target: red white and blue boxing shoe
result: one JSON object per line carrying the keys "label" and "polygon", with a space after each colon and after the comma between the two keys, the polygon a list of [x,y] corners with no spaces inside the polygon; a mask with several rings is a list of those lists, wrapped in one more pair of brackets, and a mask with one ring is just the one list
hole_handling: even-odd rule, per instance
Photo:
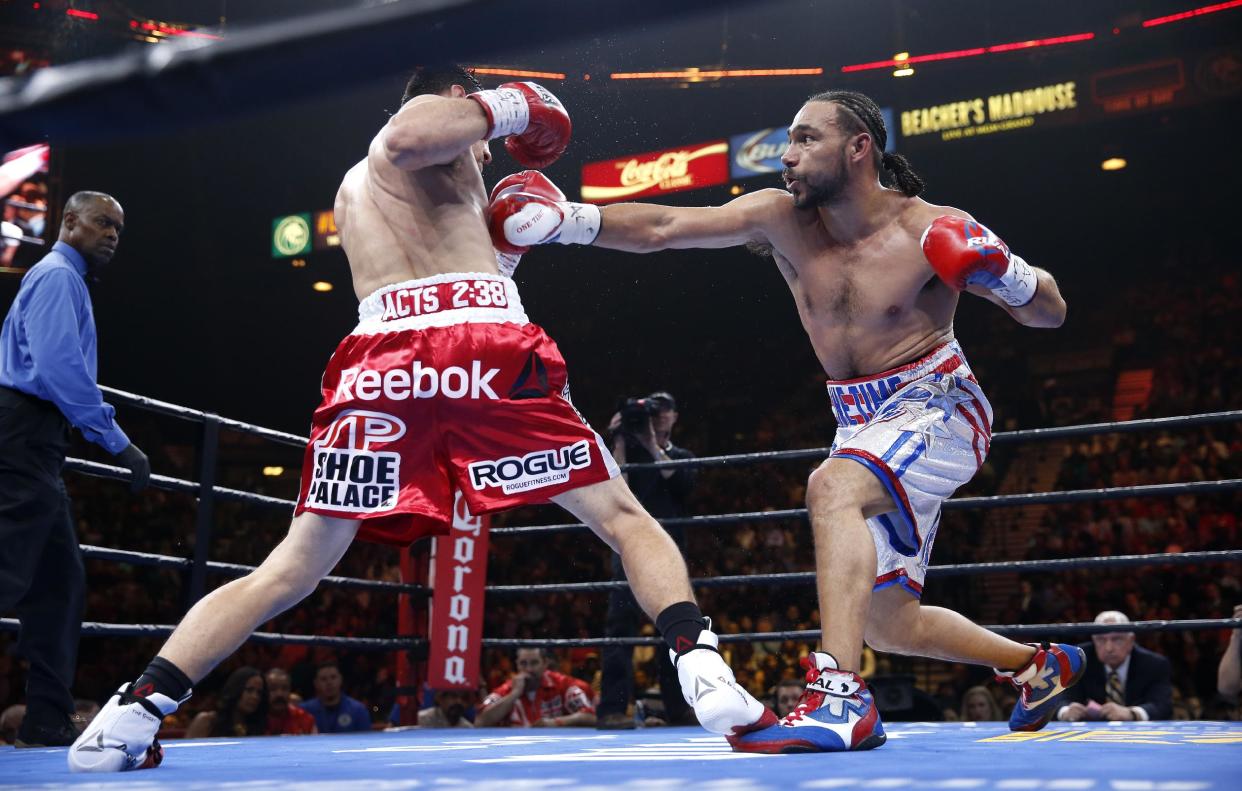
{"label": "red white and blue boxing shoe", "polygon": [[1037,731],[1043,728],[1059,708],[1058,696],[1081,678],[1086,668],[1086,659],[1084,651],[1075,645],[1050,643],[1032,644],[1036,649],[1035,655],[1025,667],[1012,672],[995,670],[998,681],[1010,681],[1021,692],[1010,718],[1009,725],[1011,731]]}
{"label": "red white and blue boxing shoe", "polygon": [[835,658],[824,652],[815,652],[801,660],[806,671],[807,686],[794,710],[771,727],[727,738],[734,751],[760,753],[830,752],[868,750],[883,745],[887,739],[873,699],[863,679],[855,673],[839,670]]}

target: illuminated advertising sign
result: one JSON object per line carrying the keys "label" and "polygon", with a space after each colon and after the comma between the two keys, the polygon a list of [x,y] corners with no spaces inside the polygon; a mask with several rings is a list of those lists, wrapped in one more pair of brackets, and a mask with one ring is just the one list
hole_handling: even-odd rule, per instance
{"label": "illuminated advertising sign", "polygon": [[[730,174],[733,179],[745,178],[770,173],[777,173],[784,169],[780,159],[788,143],[787,129],[783,127],[758,130],[730,137]],[[893,108],[885,107],[880,110],[886,127],[890,132],[893,128]],[[890,133],[885,150],[892,153],[895,149],[895,135]]]}
{"label": "illuminated advertising sign", "polygon": [[273,258],[298,256],[309,252],[312,248],[311,217],[310,213],[300,213],[277,218],[273,220],[271,245]]}
{"label": "illuminated advertising sign", "polygon": [[622,158],[585,164],[582,169],[581,198],[585,201],[600,203],[638,198],[700,188],[725,183],[729,178],[728,143],[724,140],[717,140],[683,147],[633,155]]}
{"label": "illuminated advertising sign", "polygon": [[335,223],[334,212],[330,210],[316,212],[314,216],[313,247],[316,251],[341,246],[340,235]]}
{"label": "illuminated advertising sign", "polygon": [[937,139],[945,141],[979,136],[1035,126],[1038,119],[1074,120],[1079,106],[1076,82],[1068,81],[1054,84],[1003,92],[901,111],[900,126],[903,142],[919,141],[923,138]]}
{"label": "illuminated advertising sign", "polygon": [[432,610],[429,630],[430,654],[428,661],[428,685],[434,689],[475,689],[478,683],[484,615],[484,604],[488,551],[488,532],[485,518],[471,515],[460,492],[455,492],[451,533],[434,539],[431,586],[435,592],[430,604]]}
{"label": "illuminated advertising sign", "polygon": [[730,137],[730,172],[732,179],[745,178],[761,174],[778,172],[782,170],[780,158],[788,143],[787,129],[782,127],[765,129]]}

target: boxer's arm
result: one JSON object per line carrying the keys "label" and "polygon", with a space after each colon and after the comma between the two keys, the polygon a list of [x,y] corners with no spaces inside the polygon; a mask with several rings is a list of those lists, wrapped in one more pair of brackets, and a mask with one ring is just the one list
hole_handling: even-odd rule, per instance
{"label": "boxer's arm", "polygon": [[447,97],[432,95],[425,95],[411,99],[393,116],[381,131],[377,139],[380,151],[386,159],[401,170],[412,171],[435,165],[446,165],[451,163],[475,143],[487,137],[490,127],[488,116],[479,103],[464,97]]}
{"label": "boxer's arm", "polygon": [[1036,296],[1028,303],[1020,307],[1012,307],[992,291],[981,286],[973,285],[966,287],[968,292],[984,298],[998,305],[1022,325],[1037,328],[1055,328],[1063,325],[1067,311],[1067,306],[1052,275],[1045,270],[1034,267],[1030,267],[1037,279]]}
{"label": "boxer's arm", "polygon": [[721,248],[742,245],[752,242],[768,243],[768,229],[777,201],[789,195],[781,190],[769,189],[747,194],[719,207],[677,207],[637,203],[625,203],[606,206],[601,211],[601,229],[594,242],[595,246],[639,253],[668,249],[706,248]]}
{"label": "boxer's arm", "polygon": [[[1002,295],[987,287],[977,284],[962,284],[954,287],[984,298],[1001,307],[1019,323],[1025,326],[1041,328],[1055,328],[1062,325],[1066,316],[1067,306],[1052,275],[1045,270],[1030,266],[1024,261],[1020,261],[1036,278],[1035,294],[1028,302],[1017,307],[1008,304]],[[921,217],[920,226],[925,221],[935,222],[937,217],[959,218],[975,223],[975,219],[965,211],[951,207],[928,206],[928,212]],[[931,265],[944,280],[946,272],[940,272],[935,262]],[[923,232],[922,243],[927,241],[927,232]],[[925,256],[929,251],[928,246],[923,244]],[[1021,259],[1014,256],[1015,264]]]}

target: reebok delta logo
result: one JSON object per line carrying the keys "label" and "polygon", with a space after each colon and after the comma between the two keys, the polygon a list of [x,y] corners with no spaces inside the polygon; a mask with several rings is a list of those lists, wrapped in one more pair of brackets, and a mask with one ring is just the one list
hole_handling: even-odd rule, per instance
{"label": "reebok delta logo", "polygon": [[573,444],[554,449],[531,452],[521,457],[513,456],[493,461],[481,461],[470,464],[468,470],[471,483],[476,491],[491,487],[499,487],[506,495],[554,485],[569,480],[571,470],[587,468],[591,462],[589,440],[581,440]]}
{"label": "reebok delta logo", "polygon": [[322,438],[314,442],[314,469],[303,505],[353,513],[374,513],[389,510],[396,506],[400,482],[400,454],[396,452],[371,450],[373,445],[394,443],[406,434],[406,427],[403,421],[392,415],[361,410],[345,410],[333,421]]}

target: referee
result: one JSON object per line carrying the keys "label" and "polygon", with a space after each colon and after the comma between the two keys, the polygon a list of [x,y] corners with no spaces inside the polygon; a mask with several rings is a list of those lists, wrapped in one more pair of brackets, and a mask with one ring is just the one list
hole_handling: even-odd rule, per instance
{"label": "referee", "polygon": [[85,574],[66,490],[60,477],[68,445],[70,424],[114,455],[132,472],[132,492],[146,487],[150,473],[148,458],[124,435],[97,386],[96,331],[86,277],[113,258],[123,226],[123,211],[115,198],[99,192],[77,192],[67,201],[58,239],[49,253],[26,273],[0,332],[0,614],[15,610],[22,625],[17,652],[29,662],[26,715],[17,735],[17,747],[70,745],[78,735],[71,722],[75,702],[71,694],[85,595]]}

